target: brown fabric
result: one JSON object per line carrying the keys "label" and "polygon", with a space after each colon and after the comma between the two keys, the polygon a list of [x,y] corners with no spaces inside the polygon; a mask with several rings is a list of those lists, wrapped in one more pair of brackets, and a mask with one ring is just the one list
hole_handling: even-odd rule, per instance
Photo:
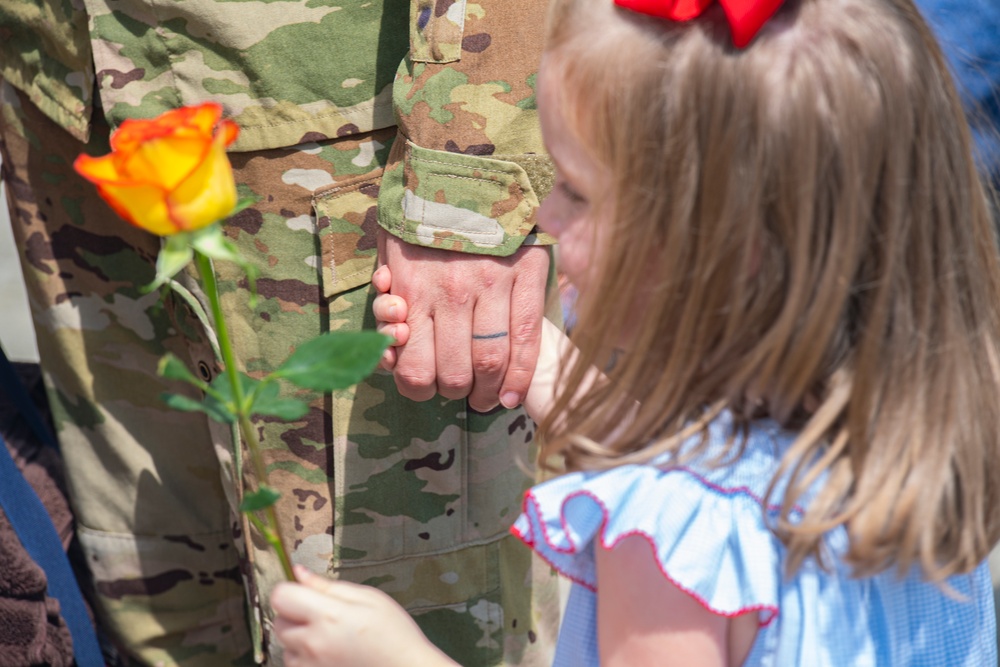
{"label": "brown fabric", "polygon": [[[60,613],[58,600],[46,595],[47,579],[43,570],[28,555],[4,512],[0,508],[0,667],[68,667],[74,664],[71,635]],[[58,453],[39,442],[26,422],[20,418],[7,396],[0,391],[0,431],[12,456],[26,479],[47,509],[65,548],[69,548],[73,535],[73,518],[66,498]],[[34,398],[43,400],[38,369],[33,365],[15,364],[19,374],[33,390]]]}
{"label": "brown fabric", "polygon": [[58,601],[45,595],[47,584],[45,575],[41,568],[33,562],[24,549],[5,514],[0,509],[0,612],[0,667],[52,666],[57,667],[73,665],[71,634],[60,614]]}

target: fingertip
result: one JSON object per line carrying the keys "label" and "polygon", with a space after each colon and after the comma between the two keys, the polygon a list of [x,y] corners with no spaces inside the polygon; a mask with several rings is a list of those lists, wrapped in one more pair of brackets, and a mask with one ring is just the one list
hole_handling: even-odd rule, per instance
{"label": "fingertip", "polygon": [[521,404],[522,399],[519,393],[512,391],[506,391],[501,393],[500,400],[501,405],[508,409],[513,409],[517,407]]}
{"label": "fingertip", "polygon": [[394,368],[396,364],[396,352],[392,347],[388,347],[383,353],[378,366],[383,370],[391,372]]}
{"label": "fingertip", "polygon": [[376,331],[382,335],[390,337],[393,340],[388,344],[393,347],[396,343],[395,334],[395,329],[396,325],[380,321],[376,327]]}
{"label": "fingertip", "polygon": [[408,342],[410,333],[409,326],[403,322],[395,326],[393,334],[395,341],[394,345],[399,346],[405,345]]}
{"label": "fingertip", "polygon": [[300,565],[293,566],[293,571],[297,579],[298,584],[306,588],[323,593],[325,594],[333,581],[329,578],[312,571],[305,567]]}
{"label": "fingertip", "polygon": [[286,601],[286,594],[287,596],[291,584],[288,582],[279,582],[274,588],[270,596],[270,603],[275,612],[279,615],[281,615],[287,612]]}
{"label": "fingertip", "polygon": [[406,302],[398,296],[386,294],[381,294],[373,300],[372,306],[372,310],[378,322],[386,324],[399,324],[405,322],[408,316],[408,310]]}
{"label": "fingertip", "polygon": [[513,409],[522,403],[529,390],[534,371],[533,365],[530,370],[519,363],[512,363],[505,376],[499,391],[499,399],[501,404],[508,409]]}
{"label": "fingertip", "polygon": [[310,573],[307,577],[299,582],[305,587],[324,594],[328,593],[333,581],[329,578]]}
{"label": "fingertip", "polygon": [[387,266],[382,265],[372,274],[372,284],[379,293],[387,293],[391,287],[391,273]]}
{"label": "fingertip", "polygon": [[408,315],[407,303],[400,297],[392,295],[387,310],[387,321],[398,323],[406,322],[405,321]]}

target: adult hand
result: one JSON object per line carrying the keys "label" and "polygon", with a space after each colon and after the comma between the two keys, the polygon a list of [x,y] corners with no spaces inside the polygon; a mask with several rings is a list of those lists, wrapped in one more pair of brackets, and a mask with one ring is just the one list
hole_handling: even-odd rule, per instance
{"label": "adult hand", "polygon": [[397,348],[393,371],[399,393],[416,401],[430,400],[437,392],[449,399],[468,398],[470,408],[484,413],[501,403],[506,407],[518,406],[527,392],[538,356],[549,264],[548,250],[543,247],[523,247],[507,258],[476,255],[409,244],[380,230],[379,257],[391,272],[391,292],[406,303],[406,343]]}
{"label": "adult hand", "polygon": [[[552,408],[557,394],[556,383],[562,363],[572,364],[577,353],[565,333],[547,319],[543,319],[539,354],[529,388],[523,399],[523,406],[530,417],[536,422],[541,423]],[[396,361],[395,347],[404,345],[409,335],[408,326],[405,322],[407,315],[407,304],[400,296],[389,293],[391,288],[391,271],[385,266],[380,266],[373,276],[372,282],[378,293],[373,302],[373,311],[378,322],[377,327],[379,332],[391,337],[393,341],[385,351],[379,365],[384,370],[393,371]],[[587,390],[595,382],[603,380],[605,376],[594,369],[581,389]]]}
{"label": "adult hand", "polygon": [[276,587],[270,600],[276,614],[274,629],[276,637],[284,648],[284,660],[287,667],[323,667],[327,665],[346,667],[370,665],[412,667],[455,667],[455,663],[427,640],[411,617],[393,600],[383,592],[367,586],[332,580],[316,575],[299,566],[294,570],[299,583],[283,582]]}

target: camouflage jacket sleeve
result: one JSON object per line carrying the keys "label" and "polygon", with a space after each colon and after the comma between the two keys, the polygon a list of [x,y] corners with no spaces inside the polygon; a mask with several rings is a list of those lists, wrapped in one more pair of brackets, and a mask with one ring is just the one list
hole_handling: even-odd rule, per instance
{"label": "camouflage jacket sleeve", "polygon": [[546,3],[538,0],[410,0],[410,52],[399,67],[393,87],[393,99],[399,130],[382,183],[378,208],[381,227],[407,242],[480,254],[508,256],[523,244],[552,243],[547,235],[534,233],[537,205],[551,187],[552,167],[542,145],[535,100],[535,84],[543,37]]}
{"label": "camouflage jacket sleeve", "polygon": [[44,0],[0,0],[0,78],[26,93],[29,99],[53,120],[82,142],[88,140],[93,101],[94,71],[86,15],[79,3]]}

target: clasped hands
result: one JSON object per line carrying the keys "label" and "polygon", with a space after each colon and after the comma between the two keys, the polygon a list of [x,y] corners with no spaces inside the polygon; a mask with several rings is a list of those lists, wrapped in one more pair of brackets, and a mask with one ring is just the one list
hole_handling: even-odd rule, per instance
{"label": "clasped hands", "polygon": [[[473,409],[490,409],[507,391],[518,398],[502,400],[509,408],[522,402],[530,418],[542,421],[553,405],[561,364],[574,364],[575,350],[567,337],[552,323],[542,318],[548,258],[545,248],[523,248],[509,261],[473,258],[469,264],[452,252],[411,247],[386,237],[384,251],[385,264],[374,273],[373,284],[379,294],[372,303],[379,329],[395,340],[383,357],[381,367],[394,372],[401,392],[415,398],[430,398],[436,390],[457,397],[467,396]],[[296,567],[297,584],[280,583],[270,598],[275,612],[274,631],[283,648],[286,667],[359,666],[456,667],[456,663],[428,641],[405,610],[379,589],[320,576]],[[581,389],[605,377],[594,368]],[[486,336],[501,330],[508,321],[508,336]],[[417,278],[421,288],[398,276],[402,270],[410,279]],[[437,258],[444,264],[420,263],[418,258]],[[435,285],[435,277],[446,276],[446,285]],[[434,298],[447,298],[445,303],[434,303]],[[464,271],[471,280],[461,280]]]}
{"label": "clasped hands", "polygon": [[379,366],[393,373],[400,394],[415,401],[427,401],[437,394],[449,399],[466,399],[473,410],[485,413],[501,404],[510,409],[520,404],[527,393],[538,358],[550,257],[546,247],[523,247],[508,257],[476,255],[409,244],[379,229],[379,264],[388,269],[376,271],[372,284],[381,294],[373,303],[379,330],[393,338],[396,344],[387,350]]}
{"label": "clasped hands", "polygon": [[[373,304],[378,330],[394,338],[379,365],[393,374],[400,394],[417,401],[428,400],[438,393],[450,399],[467,398],[470,408],[484,413],[501,403],[510,409],[525,401],[529,410],[550,396],[556,355],[554,325],[545,322],[546,348],[543,366],[537,375],[550,256],[545,247],[523,247],[506,259],[410,245],[379,230],[379,268],[373,276],[373,285],[379,293]],[[270,599],[276,613],[274,631],[283,648],[287,667],[318,667],[322,665],[419,665],[423,667],[455,667],[455,663],[427,640],[407,613],[386,594],[372,587],[330,580],[296,567],[297,584],[279,583]]]}

